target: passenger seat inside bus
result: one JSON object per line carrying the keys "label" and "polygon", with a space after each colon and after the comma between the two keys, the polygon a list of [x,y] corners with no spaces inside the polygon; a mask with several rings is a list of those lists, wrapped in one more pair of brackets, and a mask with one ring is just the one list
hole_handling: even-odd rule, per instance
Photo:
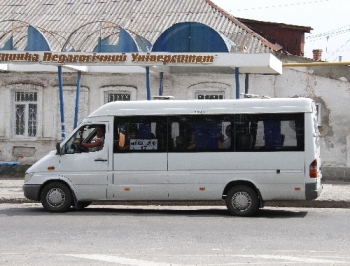
{"label": "passenger seat inside bus", "polygon": [[180,136],[182,135],[178,136],[177,136],[175,140],[176,146],[175,148],[178,150],[184,150],[186,146],[186,140],[185,136]]}
{"label": "passenger seat inside bus", "polygon": [[252,135],[250,134],[246,134],[244,135],[240,135],[236,138],[238,139],[237,144],[237,149],[240,151],[244,151],[252,149]]}

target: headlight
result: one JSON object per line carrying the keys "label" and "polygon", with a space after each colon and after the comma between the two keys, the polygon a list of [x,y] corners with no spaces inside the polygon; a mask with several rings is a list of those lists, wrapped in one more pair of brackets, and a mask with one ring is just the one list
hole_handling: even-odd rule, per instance
{"label": "headlight", "polygon": [[33,175],[33,173],[27,173],[25,174],[24,183],[28,182],[32,177]]}

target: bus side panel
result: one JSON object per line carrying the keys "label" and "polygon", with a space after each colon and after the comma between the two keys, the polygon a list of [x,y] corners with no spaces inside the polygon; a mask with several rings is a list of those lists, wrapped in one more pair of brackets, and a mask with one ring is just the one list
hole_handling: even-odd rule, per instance
{"label": "bus side panel", "polygon": [[264,200],[290,200],[305,199],[305,171],[304,152],[222,152],[200,153],[192,152],[194,153],[169,153],[168,158],[168,165],[169,195],[170,199],[182,199],[186,200],[197,199],[221,199],[222,195],[223,189],[229,182],[239,180],[252,182],[259,190]]}
{"label": "bus side panel", "polygon": [[114,154],[114,177],[112,183],[112,195],[109,197],[114,200],[168,200],[168,195],[167,188],[168,184],[167,175],[167,153],[120,153],[118,154]]}

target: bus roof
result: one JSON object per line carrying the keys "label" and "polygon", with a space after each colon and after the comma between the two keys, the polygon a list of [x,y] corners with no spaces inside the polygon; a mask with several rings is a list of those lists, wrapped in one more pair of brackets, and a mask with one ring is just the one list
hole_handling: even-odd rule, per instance
{"label": "bus roof", "polygon": [[105,104],[89,115],[89,117],[108,116],[164,115],[205,114],[217,114],[258,113],[297,113],[312,112],[313,109],[312,104],[313,100],[306,98],[283,98],[261,99],[251,99],[219,100],[161,100],[139,101],[118,101]]}

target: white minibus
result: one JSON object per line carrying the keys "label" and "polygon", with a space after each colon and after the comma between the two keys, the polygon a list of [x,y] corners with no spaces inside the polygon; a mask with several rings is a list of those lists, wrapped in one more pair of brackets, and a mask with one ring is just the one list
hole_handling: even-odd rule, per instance
{"label": "white minibus", "polygon": [[36,201],[40,201],[45,209],[52,212],[66,212],[73,206],[78,209],[84,208],[93,202],[130,201],[209,201],[225,200],[229,213],[240,216],[251,216],[268,201],[305,200],[315,200],[322,191],[320,166],[321,162],[316,107],[314,101],[306,98],[272,99],[207,100],[165,100],[114,102],[104,105],[92,113],[63,141],[51,152],[28,169],[25,176],[24,193],[27,198]]}

